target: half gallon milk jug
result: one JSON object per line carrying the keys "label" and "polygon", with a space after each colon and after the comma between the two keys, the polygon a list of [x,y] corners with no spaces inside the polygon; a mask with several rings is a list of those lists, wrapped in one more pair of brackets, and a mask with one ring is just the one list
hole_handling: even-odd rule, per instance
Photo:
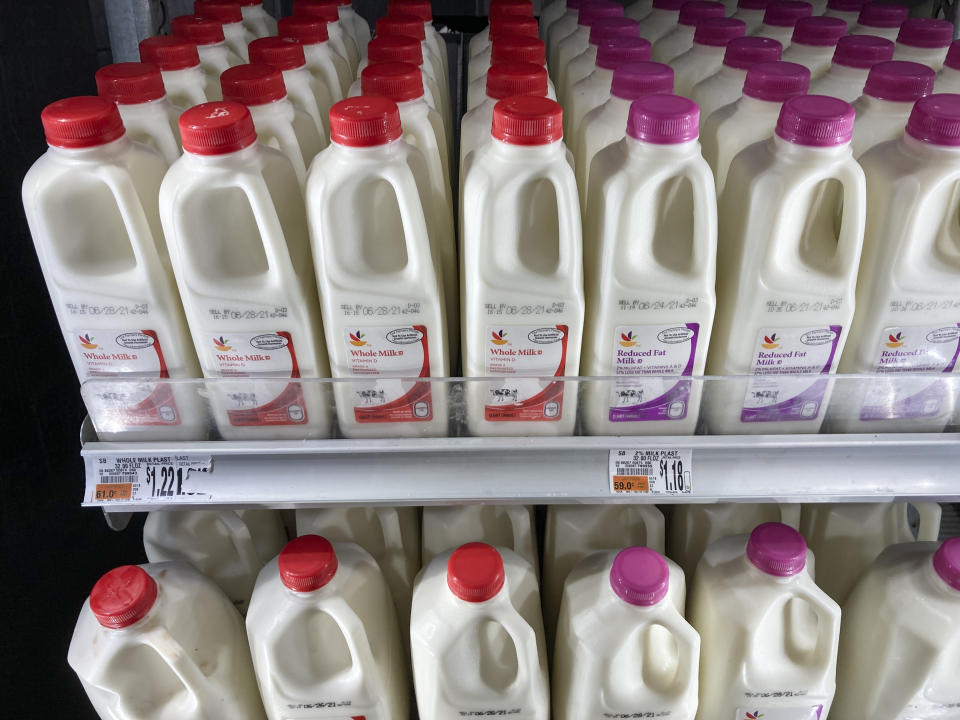
{"label": "half gallon milk jug", "polygon": [[949,50],[943,67],[938,74],[935,86],[936,92],[941,93],[956,93],[960,92],[960,41],[954,41]]}
{"label": "half gallon milk jug", "polygon": [[202,18],[192,15],[181,15],[170,20],[171,34],[185,39],[196,44],[202,69],[209,77],[218,80],[221,73],[233,66],[243,64],[243,59],[226,44],[222,24],[216,20]]}
{"label": "half gallon milk jug", "polygon": [[340,21],[339,6],[338,0],[294,0],[293,7],[293,14],[307,16],[322,20],[326,23],[327,31],[330,45],[335,52],[346,61],[350,77],[356,76],[360,58],[358,48],[352,37],[345,30]]}
{"label": "half gallon milk jug", "polygon": [[188,562],[218,585],[242,613],[246,611],[257,576],[265,564],[277,554],[287,541],[285,530],[279,513],[274,510],[162,510],[148,513],[143,532],[144,550],[149,561],[155,563],[180,560]]}
{"label": "half gallon milk jug", "polygon": [[[529,63],[545,67],[545,46],[542,41],[535,37],[512,35],[498,36],[491,46],[490,58],[491,64],[518,63]],[[470,81],[467,90],[466,110],[468,111],[481,104],[486,97],[486,80],[490,66],[487,66],[477,78]],[[550,86],[553,82],[548,79],[548,96],[550,96]],[[556,92],[554,88],[554,97]]]}
{"label": "half gallon milk jug", "polygon": [[784,51],[783,60],[801,64],[809,69],[814,80],[829,70],[839,40],[846,35],[847,24],[839,18],[816,16],[818,17],[805,17],[798,20],[794,28],[790,46]]}
{"label": "half gallon milk jug", "polygon": [[368,22],[354,9],[350,0],[338,0],[338,15],[341,26],[346,33],[353,39],[362,60],[367,58],[367,46],[371,39],[371,31]]}
{"label": "half gallon milk jug", "polygon": [[[97,97],[75,97],[56,102],[44,108],[41,117],[49,149],[36,161],[23,179],[22,194],[24,209],[43,273],[74,367],[81,382],[93,377],[191,378],[200,374],[173,276],[158,213],[157,196],[167,165],[159,153],[127,138],[116,104]],[[110,440],[116,432],[135,429],[157,438],[193,438],[206,434],[206,422],[193,387],[161,385],[147,381],[129,386],[110,387],[94,398],[91,410],[101,439]]]}
{"label": "half gallon milk jug", "polygon": [[690,97],[694,86],[701,81],[717,72],[721,68],[726,46],[730,41],[745,35],[745,23],[741,20],[730,18],[719,17],[703,19],[697,26],[691,48],[671,61],[675,74],[675,88],[678,95]]}
{"label": "half gallon milk jug", "polygon": [[409,715],[409,692],[399,627],[389,589],[377,564],[370,554],[353,543],[332,543],[322,536],[306,535],[292,540],[259,574],[246,620],[251,652],[264,707],[269,720],[300,718],[341,720],[347,717],[369,720],[406,720]]}
{"label": "half gallon milk jug", "polygon": [[205,376],[217,378],[259,378],[211,384],[209,391],[220,433],[226,438],[324,437],[330,432],[329,399],[325,386],[299,383],[299,378],[329,377],[329,369],[323,339],[302,193],[291,163],[278,151],[259,145],[251,115],[244,105],[224,101],[195,107],[181,115],[180,127],[185,153],[168,171],[160,191],[161,215],[174,269]]}
{"label": "half gallon milk jug", "polygon": [[860,97],[871,67],[877,63],[892,60],[895,45],[890,41],[879,37],[858,35],[842,37],[838,42],[830,68],[811,85],[810,92],[814,94],[833,96],[851,103]]}
{"label": "half gallon milk jug", "polygon": [[217,79],[205,73],[201,66],[197,46],[193,43],[180,37],[168,36],[155,36],[142,40],[139,46],[141,62],[152,64],[160,68],[167,97],[176,107],[187,108],[217,98],[219,87]]}
{"label": "half gallon milk jug", "polygon": [[780,61],[782,49],[779,42],[771,39],[755,36],[735,38],[728,43],[725,49],[721,66],[714,74],[694,85],[689,96],[700,108],[702,125],[716,110],[737,100],[741,97],[748,70],[755,64]]}
{"label": "half gallon milk jug", "polygon": [[[803,504],[799,528],[817,558],[817,584],[837,602],[842,605],[862,574],[879,554],[889,545],[912,542],[915,538],[908,515],[909,503],[872,503]],[[938,503],[912,503],[919,517],[917,539],[923,541],[937,540],[940,531],[941,509]]]}
{"label": "half gallon milk jug", "polygon": [[[387,9],[389,15],[407,14],[415,16],[422,22],[426,41],[434,55],[440,62],[444,78],[448,83],[445,87],[449,86],[449,76],[447,45],[443,37],[434,26],[431,0],[388,0]],[[505,3],[492,2],[492,13],[498,14],[502,8],[497,7]],[[369,33],[365,39],[370,40]]]}
{"label": "half gallon milk jug", "polygon": [[692,434],[697,424],[702,387],[691,378],[703,375],[716,303],[715,293],[717,225],[715,188],[711,171],[700,153],[698,141],[699,108],[689,99],[673,95],[651,95],[636,100],[631,107],[625,139],[599,152],[593,162],[584,223],[584,259],[587,306],[582,363],[586,376],[617,378],[585,383],[583,417],[587,433],[599,435]]}
{"label": "half gallon milk jug", "polygon": [[640,19],[640,35],[653,44],[676,28],[678,23],[680,10],[687,0],[653,0],[651,11],[648,15]]}
{"label": "half gallon milk jug", "polygon": [[553,679],[553,717],[557,720],[580,720],[597,717],[666,717],[693,720],[697,710],[700,638],[668,596],[678,584],[682,593],[684,582],[682,571],[654,550],[646,547],[629,547],[623,550],[595,553],[578,565],[569,577],[565,586],[554,654]]}
{"label": "half gallon milk jug", "polygon": [[725,14],[723,3],[706,0],[690,0],[680,8],[677,24],[667,33],[653,43],[652,54],[652,59],[659,62],[671,62],[690,49],[693,45],[696,28],[700,22],[709,18],[722,18]]}
{"label": "half gallon milk jug", "polygon": [[910,718],[950,718],[960,704],[960,687],[957,682],[957,669],[960,664],[960,538],[953,538],[939,544],[931,542],[896,545],[886,549],[862,578],[844,608],[838,671],[838,688],[833,717],[849,720],[903,720]]}
{"label": "half gallon milk jug", "polygon": [[467,390],[467,422],[473,435],[571,435],[576,417],[576,389],[561,378],[578,375],[583,324],[584,306],[580,215],[575,177],[562,138],[562,110],[555,101],[526,95],[499,101],[493,111],[492,140],[480,149],[466,176],[464,189],[462,273],[463,322],[462,333],[464,374],[468,377],[499,377],[493,382],[469,382]]}
{"label": "half gallon milk jug", "polygon": [[567,0],[553,0],[542,8],[539,17],[539,37],[546,42],[548,33],[551,26],[561,18],[568,14],[573,14],[573,8],[568,6]]}
{"label": "half gallon milk jug", "polygon": [[549,692],[545,646],[536,576],[528,562],[512,551],[480,543],[470,543],[436,557],[418,576],[414,591],[411,625],[411,647],[414,684],[420,720],[445,720],[449,718],[500,715],[523,720],[549,720]]}
{"label": "half gallon milk jug", "polygon": [[169,165],[181,155],[179,132],[177,122],[182,109],[175,107],[166,97],[163,81],[159,69],[153,64],[132,62],[108,65],[99,69],[95,76],[99,96],[109,101],[116,103],[128,138],[149,145],[160,153]]}
{"label": "half gallon milk jug", "polygon": [[443,506],[423,507],[421,560],[424,567],[436,556],[465,543],[477,541],[511,549],[529,562],[536,575],[539,571],[539,560],[532,507],[519,505],[465,505],[461,506]]}
{"label": "half gallon milk jug", "polygon": [[300,15],[283,18],[278,21],[278,31],[281,38],[298,41],[303,48],[305,62],[308,70],[317,82],[324,86],[332,102],[337,102],[345,97],[345,87],[349,87],[352,77],[346,60],[336,53],[330,45],[326,23],[318,18]]}
{"label": "half gallon milk jug", "polygon": [[935,73],[928,66],[913,62],[889,61],[872,66],[862,96],[853,103],[857,115],[851,144],[855,158],[859,158],[874,146],[901,137],[915,103],[918,99],[933,92]]}
{"label": "half gallon milk jug", "polygon": [[779,41],[786,52],[790,45],[796,24],[802,18],[812,16],[812,4],[801,0],[779,0],[769,4],[764,14],[763,21],[755,34]]}
{"label": "half gallon milk jug", "polygon": [[902,25],[896,40],[894,59],[921,63],[937,71],[941,70],[953,39],[954,31],[953,23],[947,20],[930,18],[909,18]]}
{"label": "half gallon milk jug", "polygon": [[68,651],[67,661],[79,677],[96,712],[104,720],[209,720],[214,717],[240,720],[263,720],[265,716],[257,688],[242,617],[215,584],[185,562],[119,566],[103,576],[94,586],[81,611]]}
{"label": "half gallon milk jug", "polygon": [[771,0],[738,0],[735,11],[732,15],[733,18],[742,20],[746,23],[748,35],[754,35],[759,29],[762,24],[766,9]]}
{"label": "half gallon milk jug", "polygon": [[267,13],[263,6],[262,0],[238,0],[238,4],[240,4],[242,13],[242,20],[244,27],[256,37],[264,37],[277,34],[277,23],[275,19]]}
{"label": "half gallon milk jug", "polygon": [[547,48],[548,64],[553,73],[555,66],[556,49],[560,42],[577,29],[580,9],[585,6],[589,5],[592,0],[566,0],[566,11],[562,17],[550,25],[544,38]]}
{"label": "half gallon milk jug", "polygon": [[[538,39],[536,20],[529,16],[508,15],[496,18],[490,31],[490,37],[484,49],[469,58],[467,69],[467,77],[469,84],[480,78],[489,68],[493,61],[493,44],[501,42],[505,39],[516,38],[527,38],[531,40]],[[506,58],[500,61],[510,61]]]}
{"label": "half gallon milk jug", "polygon": [[[421,43],[414,38],[397,35],[387,36],[374,38],[367,47],[369,64],[398,62],[411,64],[420,68],[424,90],[424,99],[431,108],[440,113],[448,141],[451,136],[444,113],[444,105],[440,100],[440,86],[435,77],[429,74],[429,68],[424,64]],[[354,83],[351,87],[351,95],[360,95],[359,85],[354,93]],[[447,149],[452,151],[450,142]]]}
{"label": "half gallon milk jug", "polygon": [[593,72],[596,64],[596,58],[599,46],[614,38],[621,37],[639,37],[639,26],[638,21],[622,17],[614,17],[597,20],[591,27],[587,49],[575,57],[565,69],[565,86],[558,91],[566,98],[572,86]]}
{"label": "half gallon milk jug", "polygon": [[836,667],[841,615],[839,606],[815,585],[810,568],[804,569],[814,559],[798,531],[780,523],[763,523],[748,535],[728,536],[711,544],[697,567],[690,596],[688,618],[701,637],[699,720],[752,720],[759,717],[774,720],[817,720],[828,717],[836,686]]}
{"label": "half gallon milk jug", "polygon": [[872,0],[828,0],[823,16],[838,18],[844,20],[847,24],[848,30],[854,27],[859,17],[860,12],[865,4]]}
{"label": "half gallon milk jug", "polygon": [[719,205],[717,316],[706,370],[709,375],[751,375],[750,381],[728,382],[711,386],[705,414],[712,433],[818,432],[830,394],[831,382],[853,316],[855,287],[866,213],[865,175],[851,154],[850,143],[855,113],[847,102],[823,96],[798,96],[784,103],[773,139],[749,147],[734,158]]}
{"label": "half gallon milk jug", "polygon": [[[333,378],[364,377],[362,381],[334,384],[340,430],[345,436],[445,436],[447,432],[446,388],[416,378],[448,377],[450,365],[444,299],[445,282],[455,282],[452,259],[447,260],[431,233],[432,210],[424,155],[401,139],[401,121],[396,103],[381,96],[368,96],[343,100],[331,109],[332,143],[311,166],[306,193],[312,244]],[[452,238],[445,238],[447,255],[452,258]]]}
{"label": "half gallon milk jug", "polygon": [[245,26],[241,5],[233,0],[194,0],[194,14],[201,18],[212,19],[221,22],[226,44],[245,62],[249,62],[248,49],[248,44],[258,37]]}
{"label": "half gallon milk jug", "polygon": [[868,2],[862,8],[855,25],[851,26],[850,33],[854,35],[865,35],[881,37],[893,41],[897,39],[900,28],[907,19],[909,12],[908,6],[890,3]]}
{"label": "half gallon milk jug", "polygon": [[[932,95],[917,101],[903,137],[876,147],[861,158],[868,178],[868,202],[871,207],[857,292],[857,308],[851,327],[850,342],[841,359],[840,372],[879,373],[880,377],[850,388],[838,399],[846,408],[831,422],[844,432],[942,431],[955,411],[958,391],[956,376],[960,354],[960,262],[953,249],[958,200],[955,189],[960,178],[960,99],[955,95]],[[953,382],[939,381],[929,375],[951,373]],[[909,381],[903,375],[922,372],[928,376]]]}
{"label": "half gallon milk jug", "polygon": [[[589,48],[589,38],[593,24],[604,18],[615,18],[623,16],[623,6],[611,0],[596,0],[581,9],[578,19],[578,26],[576,30],[558,44],[555,61],[550,67],[551,75],[558,87],[564,92],[569,86],[567,79],[567,70],[571,61]],[[559,100],[565,103],[565,95],[561,95]]]}

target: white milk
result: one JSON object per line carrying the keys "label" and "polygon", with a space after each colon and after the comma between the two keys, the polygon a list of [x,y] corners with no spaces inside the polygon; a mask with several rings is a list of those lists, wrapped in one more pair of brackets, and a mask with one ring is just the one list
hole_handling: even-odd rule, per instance
{"label": "white milk", "polygon": [[836,667],[841,615],[839,606],[815,585],[809,566],[813,558],[799,532],[780,523],[764,523],[749,534],[729,536],[710,544],[696,570],[690,595],[688,618],[701,637],[699,720],[761,718],[780,720],[815,720],[828,717],[836,686]]}
{"label": "white milk", "polygon": [[285,720],[292,717],[344,719],[344,711],[366,720],[406,720],[409,715],[409,694],[403,647],[395,610],[387,584],[373,556],[353,543],[333,543],[319,535],[305,535],[291,541],[259,574],[246,620],[251,653],[265,710],[270,720]]}
{"label": "white milk", "polygon": [[652,59],[659,62],[671,62],[693,47],[695,30],[701,21],[711,18],[721,18],[725,16],[725,9],[722,3],[708,0],[692,0],[683,4],[679,12],[677,23],[664,35],[653,42]]}
{"label": "white milk", "polygon": [[830,68],[810,86],[811,94],[827,95],[852,102],[861,95],[871,67],[877,63],[891,60],[894,53],[894,45],[891,41],[878,37],[857,35],[841,38],[838,42]]}
{"label": "white milk", "polygon": [[283,547],[287,540],[286,533],[279,512],[270,510],[251,510],[165,510],[149,512],[143,530],[144,549],[149,562],[186,561],[217,584],[242,613],[246,611],[259,572]]}
{"label": "white milk", "polygon": [[[27,172],[21,189],[24,209],[45,281],[79,380],[114,375],[149,378],[198,378],[199,369],[173,276],[158,213],[157,197],[167,164],[158,152],[129,140],[115,104],[101,98],[79,96],[47,105],[41,116],[49,147]],[[163,438],[192,438],[206,434],[206,421],[192,388],[160,386],[148,381],[129,386],[129,396],[113,397],[121,388],[110,388],[91,410],[102,440],[129,429]]]}
{"label": "white milk", "polygon": [[865,178],[850,149],[854,109],[842,100],[820,96],[798,96],[784,103],[773,139],[749,147],[734,158],[719,205],[717,314],[707,367],[709,375],[752,375],[749,381],[724,383],[707,389],[706,420],[711,433],[769,433],[818,432],[830,395],[831,383],[853,315],[855,287],[866,213]]}
{"label": "white milk", "polygon": [[897,720],[901,718],[949,718],[960,704],[960,687],[956,681],[957,668],[960,663],[960,538],[953,538],[942,543],[912,543],[887,547],[863,577],[844,607],[838,670],[838,687],[833,716],[847,720]]}
{"label": "white milk", "polygon": [[341,27],[353,40],[359,53],[360,60],[367,59],[367,46],[371,39],[371,31],[366,19],[356,12],[349,0],[339,0],[338,13]]}
{"label": "white milk", "polygon": [[329,367],[323,340],[302,195],[294,170],[282,152],[259,145],[249,111],[239,103],[221,102],[195,107],[181,116],[180,127],[185,153],[169,170],[160,189],[161,217],[181,295],[204,374],[208,377],[260,377],[260,382],[217,383],[210,396],[220,434],[229,439],[327,436],[330,428],[329,399],[325,386],[286,382],[287,378],[329,377]]}
{"label": "white milk", "polygon": [[842,19],[847,23],[848,31],[854,27],[857,21],[862,7],[870,0],[828,0],[826,8],[822,14],[828,17],[832,17]]}
{"label": "white milk", "polygon": [[900,61],[890,61],[876,64],[871,68],[862,96],[853,103],[857,115],[852,142],[854,156],[859,159],[862,155],[876,145],[901,137],[916,101],[933,92],[935,74],[932,69],[919,63]]}
{"label": "white milk", "polygon": [[847,26],[843,20],[837,18],[816,16],[798,19],[794,29],[790,46],[783,52],[783,60],[804,65],[811,71],[811,77],[815,79],[826,73],[830,66],[839,40],[846,34]]}
{"label": "white milk", "polygon": [[738,0],[735,11],[732,15],[733,18],[742,20],[746,23],[748,35],[754,35],[759,29],[762,24],[766,9],[769,4],[769,0]]}
{"label": "white milk", "polygon": [[689,96],[701,109],[701,126],[718,109],[735,101],[740,98],[749,68],[758,63],[780,61],[782,49],[778,42],[769,38],[755,37],[744,37],[734,39],[726,46],[721,66],[714,74],[694,85]]}
{"label": "white milk", "polygon": [[[556,57],[549,68],[552,78],[559,88],[564,92],[569,86],[567,75],[568,68],[572,60],[588,49],[591,30],[592,25],[604,18],[615,18],[623,16],[623,6],[611,0],[594,0],[582,9],[579,15],[577,29],[559,43],[556,49]],[[559,99],[561,103],[565,102],[565,95],[561,95]]]}
{"label": "white milk", "polygon": [[415,585],[411,621],[411,647],[414,684],[420,720],[445,720],[456,717],[507,715],[518,720],[549,720],[549,691],[544,637],[536,575],[528,562],[510,550],[473,542],[438,556],[420,574]]}
{"label": "white milk", "polygon": [[548,33],[551,26],[566,14],[573,14],[572,7],[568,9],[566,0],[553,0],[542,8],[539,17],[539,35],[540,39],[546,42]]}
{"label": "white milk", "polygon": [[684,583],[682,571],[655,551],[644,547],[629,547],[623,550],[597,553],[580,563],[567,579],[557,635],[553,671],[553,717],[557,720],[578,720],[603,717],[666,716],[680,720],[693,720],[697,709],[700,637],[669,598],[678,585],[682,594]]}
{"label": "white milk", "polygon": [[901,27],[896,42],[894,59],[921,63],[937,71],[942,68],[954,36],[954,25],[949,20],[929,18],[908,18]]}
{"label": "white milk", "polygon": [[201,720],[227,717],[238,720],[263,720],[265,716],[257,688],[242,617],[215,584],[184,562],[121,566],[105,574],[94,586],[79,615],[67,655],[68,662],[78,676],[94,708],[101,718],[116,720],[164,719]]}
{"label": "white milk", "polygon": [[244,60],[226,44],[222,26],[219,21],[201,18],[193,15],[181,15],[170,20],[171,35],[179,36],[196,44],[201,67],[207,76],[207,85],[214,91],[211,100],[223,99],[215,94],[219,89],[219,75],[232,66],[243,64]]}
{"label": "white milk", "polygon": [[539,575],[539,560],[532,507],[519,505],[464,505],[460,506],[429,506],[423,508],[421,558],[422,566],[426,567],[434,557],[468,542],[484,542],[488,544],[509,548],[529,562],[535,573]]}
{"label": "white milk", "polygon": [[565,74],[563,87],[558,89],[559,96],[563,98],[568,97],[571,87],[594,71],[599,46],[616,37],[631,37],[635,38],[639,36],[639,25],[637,21],[623,17],[615,17],[598,20],[590,28],[589,44],[587,49],[572,59],[564,69]]}
{"label": "white milk", "polygon": [[241,3],[229,0],[194,0],[194,14],[202,18],[221,21],[226,44],[245,62],[249,62],[248,45],[258,37],[245,26]]}
{"label": "white milk", "polygon": [[856,24],[851,27],[849,33],[855,35],[869,35],[881,37],[893,41],[897,39],[901,25],[907,19],[909,12],[908,6],[900,4],[867,2],[862,8]]}
{"label": "white milk", "polygon": [[167,96],[171,103],[180,108],[188,108],[215,98],[218,88],[214,79],[202,70],[196,45],[182,38],[171,36],[157,36],[142,40],[139,46],[141,62],[153,64],[160,68]]}
{"label": "white milk", "polygon": [[949,50],[943,67],[938,73],[935,85],[935,91],[938,93],[956,93],[960,92],[960,42],[954,41]]}
{"label": "white milk", "polygon": [[294,0],[293,7],[293,14],[311,17],[322,20],[326,23],[326,27],[331,48],[342,58],[346,61],[351,76],[355,76],[357,71],[360,57],[358,48],[353,38],[345,30],[341,23],[339,10],[340,4],[338,0]]}
{"label": "white milk", "polygon": [[699,112],[694,102],[681,96],[649,95],[632,103],[625,138],[599,152],[592,162],[590,188],[584,219],[584,271],[587,306],[582,363],[584,375],[617,378],[587,383],[583,395],[583,421],[588,435],[693,434],[698,420],[702,388],[691,376],[703,376],[716,303],[715,287],[717,243],[716,195],[712,172],[700,152],[698,137]]}
{"label": "white milk", "polygon": [[675,76],[675,93],[687,97],[692,97],[693,88],[702,81],[718,72],[721,68],[728,43],[745,35],[745,23],[738,19],[718,17],[701,20],[697,26],[691,48],[671,61]]}
{"label": "white milk", "polygon": [[782,0],[769,4],[764,14],[763,21],[755,34],[776,40],[780,42],[785,52],[790,46],[795,27],[799,19],[813,15],[811,3],[800,0]]}
{"label": "white milk", "polygon": [[640,35],[652,43],[656,42],[674,29],[678,22],[680,9],[686,0],[653,0],[650,13],[644,17],[640,19]]}
{"label": "white milk", "polygon": [[346,90],[352,81],[352,76],[347,61],[334,51],[330,44],[325,22],[317,18],[302,15],[283,18],[278,21],[278,31],[282,38],[299,41],[303,48],[305,61],[307,68],[316,81],[325,87],[332,102],[337,102],[345,97]]}
{"label": "white milk", "polygon": [[461,266],[470,270],[462,274],[462,343],[463,370],[465,377],[503,377],[496,381],[467,383],[467,422],[473,435],[571,435],[576,417],[576,388],[557,378],[578,375],[584,311],[580,216],[575,177],[562,138],[562,110],[558,104],[545,98],[522,96],[500,101],[493,112],[492,140],[478,149],[464,180]]}
{"label": "white milk", "polygon": [[240,0],[239,3],[241,5],[243,26],[257,38],[269,36],[277,34],[277,23],[275,19],[267,13],[262,4],[262,0]]}

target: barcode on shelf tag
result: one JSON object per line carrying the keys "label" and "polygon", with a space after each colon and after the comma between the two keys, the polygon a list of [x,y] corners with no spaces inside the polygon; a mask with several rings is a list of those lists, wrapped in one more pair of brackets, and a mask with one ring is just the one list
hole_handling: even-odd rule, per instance
{"label": "barcode on shelf tag", "polygon": [[98,456],[87,459],[87,472],[86,503],[97,504],[124,501],[208,500],[213,499],[209,484],[203,481],[214,471],[211,455],[158,455],[154,456]]}
{"label": "barcode on shelf tag", "polygon": [[692,494],[692,449],[612,449],[609,454],[610,490],[612,494],[687,495]]}

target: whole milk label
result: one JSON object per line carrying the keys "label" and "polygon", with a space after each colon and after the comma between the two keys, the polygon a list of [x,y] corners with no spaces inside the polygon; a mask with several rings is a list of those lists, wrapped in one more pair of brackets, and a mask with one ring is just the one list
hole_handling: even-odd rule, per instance
{"label": "whole milk label", "polygon": [[823,709],[822,705],[799,707],[761,707],[757,709],[748,709],[738,708],[734,720],[820,720]]}
{"label": "whole milk label", "polygon": [[486,332],[485,373],[489,376],[503,376],[504,380],[488,384],[485,417],[486,421],[557,421],[561,418],[564,388],[562,381],[548,379],[563,376],[565,372],[568,338],[568,325],[524,325],[520,326],[488,326]]}

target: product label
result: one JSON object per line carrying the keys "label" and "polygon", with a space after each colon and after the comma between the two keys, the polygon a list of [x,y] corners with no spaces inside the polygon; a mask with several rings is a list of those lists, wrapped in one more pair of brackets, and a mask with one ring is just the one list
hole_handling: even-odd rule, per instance
{"label": "product label", "polygon": [[692,375],[698,340],[699,323],[687,323],[680,325],[646,326],[620,326],[615,329],[612,374],[618,377],[611,392],[609,420],[613,422],[663,420],[679,420],[686,417],[692,381],[679,378]]}
{"label": "product label", "polygon": [[484,418],[488,421],[557,421],[561,418],[564,387],[562,381],[552,381],[546,378],[564,376],[568,341],[568,326],[525,325],[521,326],[488,326],[486,332],[486,347],[485,368],[487,376],[506,376],[503,381],[489,383]]}
{"label": "product label", "polygon": [[354,417],[358,423],[427,421],[433,419],[430,382],[411,382],[409,378],[425,378],[430,376],[428,339],[426,326],[358,327],[344,332],[344,341],[349,361],[346,374],[353,376],[377,376],[378,380],[368,383],[351,383],[354,393]]}
{"label": "product label", "polygon": [[839,325],[808,328],[771,328],[760,331],[751,368],[751,379],[748,386],[741,415],[741,422],[768,422],[813,420],[818,417],[829,382],[828,378],[817,379],[790,377],[801,375],[828,375],[832,369],[842,329]]}
{"label": "product label", "polygon": [[609,452],[609,466],[610,488],[612,494],[692,495],[692,451],[689,447],[676,449],[614,449]]}
{"label": "product label", "polygon": [[734,720],[820,720],[823,709],[822,705],[795,707],[782,707],[755,709],[746,710],[738,707]]}
{"label": "product label", "polygon": [[[890,327],[883,330],[877,344],[873,372],[885,375],[902,375],[912,373],[951,373],[955,369],[960,351],[960,323],[943,325]],[[913,381],[899,377],[894,382],[879,380],[869,383],[860,418],[862,420],[882,420],[929,417],[940,413],[942,404],[949,391],[947,383],[927,378],[919,378]]]}

